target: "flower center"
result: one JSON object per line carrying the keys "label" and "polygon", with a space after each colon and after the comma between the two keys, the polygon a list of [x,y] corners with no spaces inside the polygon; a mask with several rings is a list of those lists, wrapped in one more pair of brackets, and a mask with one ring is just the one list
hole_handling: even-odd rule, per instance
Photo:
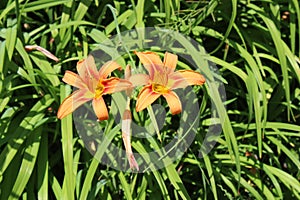
{"label": "flower center", "polygon": [[95,94],[94,97],[97,98],[101,97],[104,91],[104,86],[101,82],[100,80],[97,85],[95,90]]}
{"label": "flower center", "polygon": [[157,93],[164,94],[169,92],[169,89],[166,87],[160,84],[154,83],[152,83],[152,90]]}

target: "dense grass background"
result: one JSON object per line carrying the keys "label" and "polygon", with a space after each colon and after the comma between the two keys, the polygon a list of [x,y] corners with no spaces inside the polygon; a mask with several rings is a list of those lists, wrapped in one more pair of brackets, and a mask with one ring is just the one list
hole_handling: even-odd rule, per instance
{"label": "dense grass background", "polygon": [[[300,71],[299,67],[300,45],[300,8],[297,0],[216,1],[142,0],[137,1],[45,0],[32,1],[18,0],[1,0],[0,5],[0,173],[0,199],[205,199],[300,199],[299,167],[300,135]],[[205,158],[197,158],[203,135],[199,133],[193,143],[181,159],[164,169],[143,174],[126,173],[112,169],[98,163],[83,146],[83,142],[72,127],[72,116],[61,121],[56,118],[56,113],[61,101],[71,92],[70,88],[60,81],[66,69],[75,71],[76,61],[87,56],[94,46],[112,35],[117,34],[116,21],[121,31],[129,30],[138,27],[158,26],[174,30],[191,37],[204,46],[219,69],[225,85],[227,99],[226,104],[227,112],[223,113],[224,120],[223,131],[214,149]],[[199,129],[204,129],[210,125],[210,112],[209,93],[204,89],[196,88],[195,92],[202,96]],[[25,51],[25,45],[39,45],[51,51],[59,58],[60,62],[54,62],[37,51]],[[120,131],[113,131],[114,139],[122,146]],[[133,141],[133,151],[138,151],[135,147],[137,142]]]}

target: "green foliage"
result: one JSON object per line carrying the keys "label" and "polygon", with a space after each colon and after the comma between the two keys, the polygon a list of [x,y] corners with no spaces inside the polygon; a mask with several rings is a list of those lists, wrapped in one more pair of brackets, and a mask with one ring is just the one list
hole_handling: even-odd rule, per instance
{"label": "green foliage", "polygon": [[[224,199],[300,199],[300,164],[299,160],[300,142],[300,71],[299,67],[300,45],[300,8],[297,0],[227,1],[182,1],[176,0],[156,1],[139,1],[43,0],[33,1],[25,0],[1,0],[0,5],[0,175],[0,199]],[[206,87],[195,89],[196,93],[203,96],[198,102],[201,102],[199,132],[190,147],[181,159],[161,170],[139,174],[118,171],[101,164],[84,148],[83,142],[72,126],[72,115],[58,121],[56,114],[61,101],[71,92],[71,88],[60,81],[66,69],[75,71],[76,61],[87,56],[95,46],[107,38],[120,32],[138,27],[150,27],[158,26],[178,31],[194,39],[206,48],[212,62],[216,63],[220,71],[221,78],[225,85],[227,99],[225,108],[221,101],[216,105],[223,121],[222,133],[216,145],[208,155],[203,158],[198,157],[205,131],[212,122],[210,118],[211,112],[210,98],[217,99],[217,95],[208,91]],[[112,119],[103,125],[109,138],[103,145],[102,155],[110,141],[114,141],[122,148],[120,127],[114,125]],[[54,62],[37,51],[25,51],[25,45],[39,45],[56,55],[60,61]],[[136,122],[142,124],[150,123],[155,117],[148,118],[142,114],[132,113]],[[148,151],[143,141],[134,140],[132,144],[134,152]],[[172,126],[171,119],[159,134],[165,142]],[[150,142],[153,147],[162,145],[157,138]]]}

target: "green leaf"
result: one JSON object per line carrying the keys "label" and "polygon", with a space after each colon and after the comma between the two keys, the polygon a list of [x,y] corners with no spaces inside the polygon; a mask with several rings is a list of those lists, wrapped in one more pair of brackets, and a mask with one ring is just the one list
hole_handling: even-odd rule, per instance
{"label": "green leaf", "polygon": [[253,195],[254,198],[255,196],[255,199],[262,199],[260,200],[264,199],[256,190],[253,186],[252,188],[252,185],[251,185],[243,178],[239,176],[238,175],[238,174],[231,170],[230,170],[236,180],[236,181],[240,181],[240,184]]}
{"label": "green leaf", "polygon": [[48,156],[48,146],[48,136],[46,133],[42,133],[41,136],[40,147],[38,156],[37,161],[38,165],[37,166],[37,177],[38,199],[40,199],[47,200],[49,195],[48,186],[49,179],[48,176],[49,165]]}
{"label": "green leaf", "polygon": [[11,193],[8,199],[11,200],[11,199],[15,199],[16,197],[20,197],[33,171],[37,156],[38,156],[38,152],[40,144],[41,135],[42,131],[42,127],[39,127],[39,128],[32,132],[27,139],[24,154],[17,178],[16,179]]}
{"label": "green leaf", "polygon": [[94,156],[87,172],[81,191],[80,198],[78,199],[83,200],[87,199],[88,194],[91,189],[92,183],[94,176],[99,164],[99,161],[105,153],[106,149],[118,132],[120,128],[118,126],[111,130],[106,130],[110,132],[108,133],[110,134],[106,135],[105,140],[101,144],[101,148],[97,148],[97,151]]}
{"label": "green leaf", "polygon": [[290,188],[293,193],[296,194],[298,193],[298,197],[299,197],[300,189],[300,185],[299,181],[289,174],[283,171],[282,170],[272,166],[266,166],[271,173],[276,176],[289,188]]}
{"label": "green leaf", "polygon": [[147,180],[144,175],[142,178],[141,184],[138,185],[137,194],[137,195],[136,199],[145,200],[147,195],[147,191],[146,191],[148,183],[147,184]]}
{"label": "green leaf", "polygon": [[[73,141],[72,143],[73,138],[72,119],[72,115],[68,115],[68,116],[62,119],[61,122],[62,145],[62,150],[64,163],[64,167],[65,173],[64,180],[62,188],[62,198],[66,199],[74,199],[75,181],[76,174],[74,174],[73,169]],[[61,94],[61,103],[70,93],[70,87],[66,86],[61,86],[60,92]]]}
{"label": "green leaf", "polygon": [[5,57],[6,54],[4,53],[6,52],[5,49],[6,45],[6,41],[0,41],[0,73],[1,77],[4,69]]}
{"label": "green leaf", "polygon": [[207,155],[203,157],[207,172],[208,172],[208,175],[210,182],[211,189],[213,193],[214,197],[215,200],[219,199],[218,198],[216,185],[215,178],[211,164],[211,162],[208,156]]}
{"label": "green leaf", "polygon": [[6,47],[9,60],[11,60],[13,55],[17,38],[17,22],[16,20],[8,19],[7,24],[8,22],[8,27],[6,31]]}
{"label": "green leaf", "polygon": [[38,1],[26,3],[24,5],[20,6],[22,11],[25,13],[29,12],[33,12],[33,11],[46,9],[51,7],[63,4],[68,2],[68,0],[40,0],[42,1]]}
{"label": "green leaf", "polygon": [[131,200],[132,198],[129,184],[127,182],[123,173],[123,172],[120,171],[118,174],[118,176],[120,180],[122,187],[122,188],[124,191],[124,192],[126,199]]}
{"label": "green leaf", "polygon": [[[271,136],[267,136],[268,139],[277,146],[277,148],[281,149],[292,161],[300,171],[300,163],[298,155],[296,155],[289,150],[286,146],[282,144],[282,142],[277,139],[276,138]],[[278,135],[280,135],[280,132],[278,132]]]}
{"label": "green leaf", "polygon": [[33,106],[29,112],[24,118],[19,125],[20,126],[15,129],[15,132],[19,134],[18,135],[14,140],[10,140],[6,146],[2,151],[0,155],[0,180],[8,166],[11,162],[14,157],[17,153],[20,146],[24,142],[25,138],[24,137],[31,131],[35,129],[34,125],[42,119],[43,119],[44,115],[45,115],[44,110],[46,109],[52,104],[53,100],[50,95],[47,94]]}
{"label": "green leaf", "polygon": [[175,164],[174,166],[173,164],[166,167],[165,170],[167,172],[168,178],[175,189],[178,192],[182,199],[187,200],[191,199],[181,179],[178,174],[178,173],[175,168]]}
{"label": "green leaf", "polygon": [[286,101],[288,114],[287,115],[289,121],[290,117],[291,106],[290,97],[290,90],[288,72],[288,67],[285,54],[283,42],[282,43],[280,32],[276,25],[265,13],[262,9],[257,6],[253,4],[249,4],[248,6],[256,11],[258,15],[262,18],[264,22],[267,26],[270,34],[272,38],[275,45],[281,68],[284,84]]}
{"label": "green leaf", "polygon": [[61,199],[62,194],[62,190],[58,181],[54,175],[53,175],[51,171],[49,173],[49,181],[53,192],[56,198],[57,199]]}
{"label": "green leaf", "polygon": [[49,62],[45,59],[43,59],[43,54],[36,52],[37,53],[32,53],[30,56],[33,60],[35,63],[45,75],[50,83],[54,86],[58,86],[60,83],[60,81],[57,74],[56,73],[54,69]]}

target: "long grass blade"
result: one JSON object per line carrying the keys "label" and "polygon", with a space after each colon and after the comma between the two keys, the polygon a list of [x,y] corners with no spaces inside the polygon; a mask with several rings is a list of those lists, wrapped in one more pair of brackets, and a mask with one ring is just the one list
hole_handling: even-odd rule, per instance
{"label": "long grass blade", "polygon": [[[70,115],[61,120],[61,124],[62,144],[62,150],[63,154],[64,166],[65,173],[64,180],[62,188],[62,198],[74,199],[74,197],[75,183],[74,185],[75,175],[73,169],[73,137],[72,120],[72,116]],[[70,93],[70,87],[66,86],[61,86],[60,93],[61,91],[61,103]]]}
{"label": "long grass blade", "polygon": [[20,197],[27,184],[29,179],[32,174],[34,167],[36,159],[37,159],[41,136],[42,130],[42,126],[35,130],[37,131],[32,132],[28,138],[27,137],[26,146],[27,146],[25,150],[24,154],[17,178],[16,179],[11,194],[8,199],[11,200],[11,199],[15,199],[16,197]]}

